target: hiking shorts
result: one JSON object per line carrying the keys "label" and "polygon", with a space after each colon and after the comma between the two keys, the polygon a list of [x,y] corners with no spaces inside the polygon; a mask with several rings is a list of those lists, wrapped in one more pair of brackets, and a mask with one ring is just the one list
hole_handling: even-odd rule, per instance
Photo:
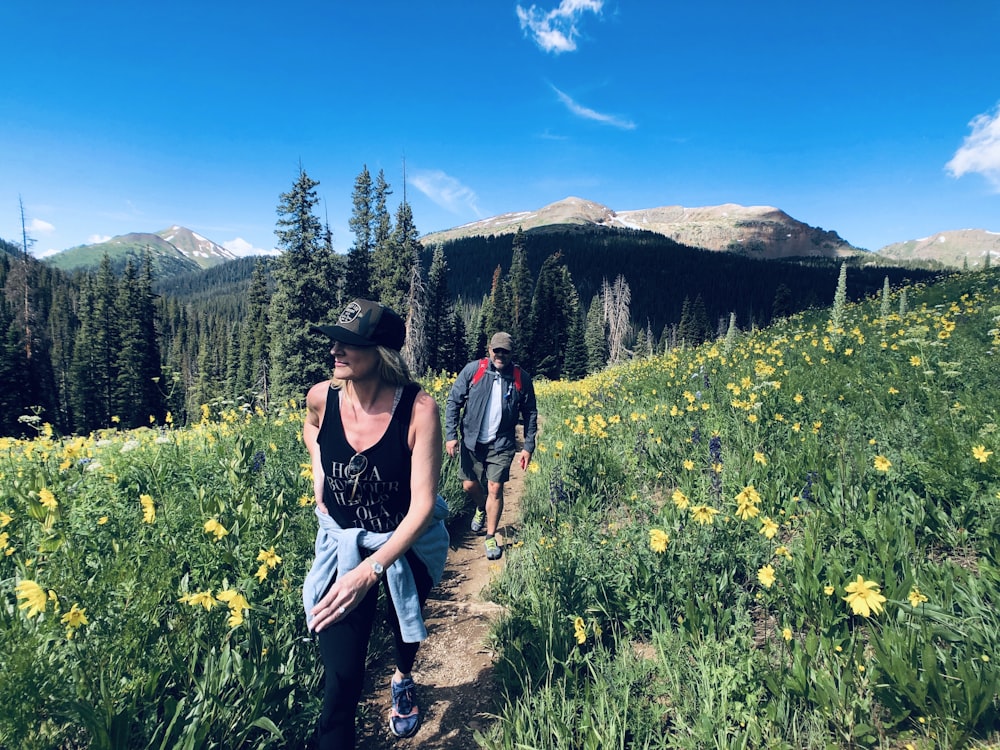
{"label": "hiking shorts", "polygon": [[487,444],[477,443],[474,451],[470,450],[462,442],[460,453],[460,478],[465,481],[477,481],[483,484],[488,482],[506,483],[509,479],[511,466],[516,450],[515,446],[499,452],[494,449],[495,442]]}

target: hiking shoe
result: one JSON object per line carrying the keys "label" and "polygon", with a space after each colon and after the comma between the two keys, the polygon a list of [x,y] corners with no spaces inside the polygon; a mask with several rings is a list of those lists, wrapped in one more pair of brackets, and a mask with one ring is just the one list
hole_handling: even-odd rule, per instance
{"label": "hiking shoe", "polygon": [[478,534],[484,530],[486,518],[485,510],[477,509],[474,513],[470,526],[472,532]]}
{"label": "hiking shoe", "polygon": [[415,696],[415,684],[412,678],[405,678],[399,682],[391,681],[392,707],[389,717],[389,728],[393,735],[401,738],[410,737],[416,733],[421,723],[420,715]]}
{"label": "hiking shoe", "polygon": [[502,550],[494,537],[491,536],[486,538],[485,543],[486,556],[488,560],[499,560],[502,554]]}

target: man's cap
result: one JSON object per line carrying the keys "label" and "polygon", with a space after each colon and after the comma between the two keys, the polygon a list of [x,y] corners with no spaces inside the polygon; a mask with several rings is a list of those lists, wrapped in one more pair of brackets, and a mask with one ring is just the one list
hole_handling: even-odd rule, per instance
{"label": "man's cap", "polygon": [[340,315],[335,325],[329,326],[312,325],[310,331],[323,334],[333,340],[346,344],[358,346],[370,346],[379,345],[399,351],[402,347],[405,339],[405,324],[402,318],[391,309],[377,302],[359,298],[351,301]]}
{"label": "man's cap", "polygon": [[503,349],[513,352],[513,340],[509,333],[503,332],[496,332],[493,336],[490,342],[490,350]]}

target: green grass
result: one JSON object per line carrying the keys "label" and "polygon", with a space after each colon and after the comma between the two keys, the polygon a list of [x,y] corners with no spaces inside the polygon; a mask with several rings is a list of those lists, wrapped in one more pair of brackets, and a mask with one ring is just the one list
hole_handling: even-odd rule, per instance
{"label": "green grass", "polygon": [[[1000,737],[997,592],[1000,581],[1000,438],[996,402],[1000,348],[1000,277],[993,271],[959,276],[895,296],[841,309],[839,330],[828,330],[830,311],[815,311],[733,340],[631,362],[577,383],[538,383],[543,429],[526,484],[522,528],[488,594],[506,608],[493,630],[504,704],[493,725],[474,738],[482,748],[982,748]],[[303,746],[312,730],[322,699],[316,648],[306,631],[299,587],[311,560],[315,528],[300,403],[269,415],[207,409],[201,422],[183,429],[168,424],[61,439],[43,426],[34,440],[0,440],[0,746],[24,748],[258,748]],[[465,507],[453,463],[447,461],[440,488],[458,517]],[[451,383],[438,376],[426,388],[442,401]]]}

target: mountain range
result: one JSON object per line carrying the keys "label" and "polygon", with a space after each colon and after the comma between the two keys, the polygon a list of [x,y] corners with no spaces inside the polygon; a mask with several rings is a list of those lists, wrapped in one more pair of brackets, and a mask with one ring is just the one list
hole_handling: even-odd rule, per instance
{"label": "mountain range", "polygon": [[[583,198],[569,197],[536,210],[506,213],[420,237],[425,248],[469,237],[488,237],[517,233],[592,232],[607,229],[645,231],[665,236],[683,245],[713,251],[734,253],[758,259],[820,257],[832,259],[871,255],[867,250],[853,246],[833,231],[810,226],[773,207],[730,204],[700,207],[666,206],[655,208],[619,211]],[[47,257],[44,261],[63,270],[96,268],[107,253],[116,271],[130,258],[137,264],[145,250],[153,250],[154,274],[162,277],[211,268],[238,257],[220,245],[188,229],[176,225],[155,233],[130,233],[99,243],[74,247]],[[982,266],[987,257],[1000,259],[1000,234],[975,228],[940,232],[928,238],[898,242],[877,250],[875,256],[905,264],[938,265],[954,268]]]}
{"label": "mountain range", "polygon": [[222,246],[184,227],[175,225],[155,233],[139,232],[116,236],[103,242],[73,247],[45,258],[45,262],[62,270],[93,269],[98,267],[105,253],[111,259],[113,268],[118,272],[130,258],[136,266],[140,265],[144,252],[150,251],[153,260],[154,274],[158,277],[171,276],[192,271],[208,269],[239,257]]}

